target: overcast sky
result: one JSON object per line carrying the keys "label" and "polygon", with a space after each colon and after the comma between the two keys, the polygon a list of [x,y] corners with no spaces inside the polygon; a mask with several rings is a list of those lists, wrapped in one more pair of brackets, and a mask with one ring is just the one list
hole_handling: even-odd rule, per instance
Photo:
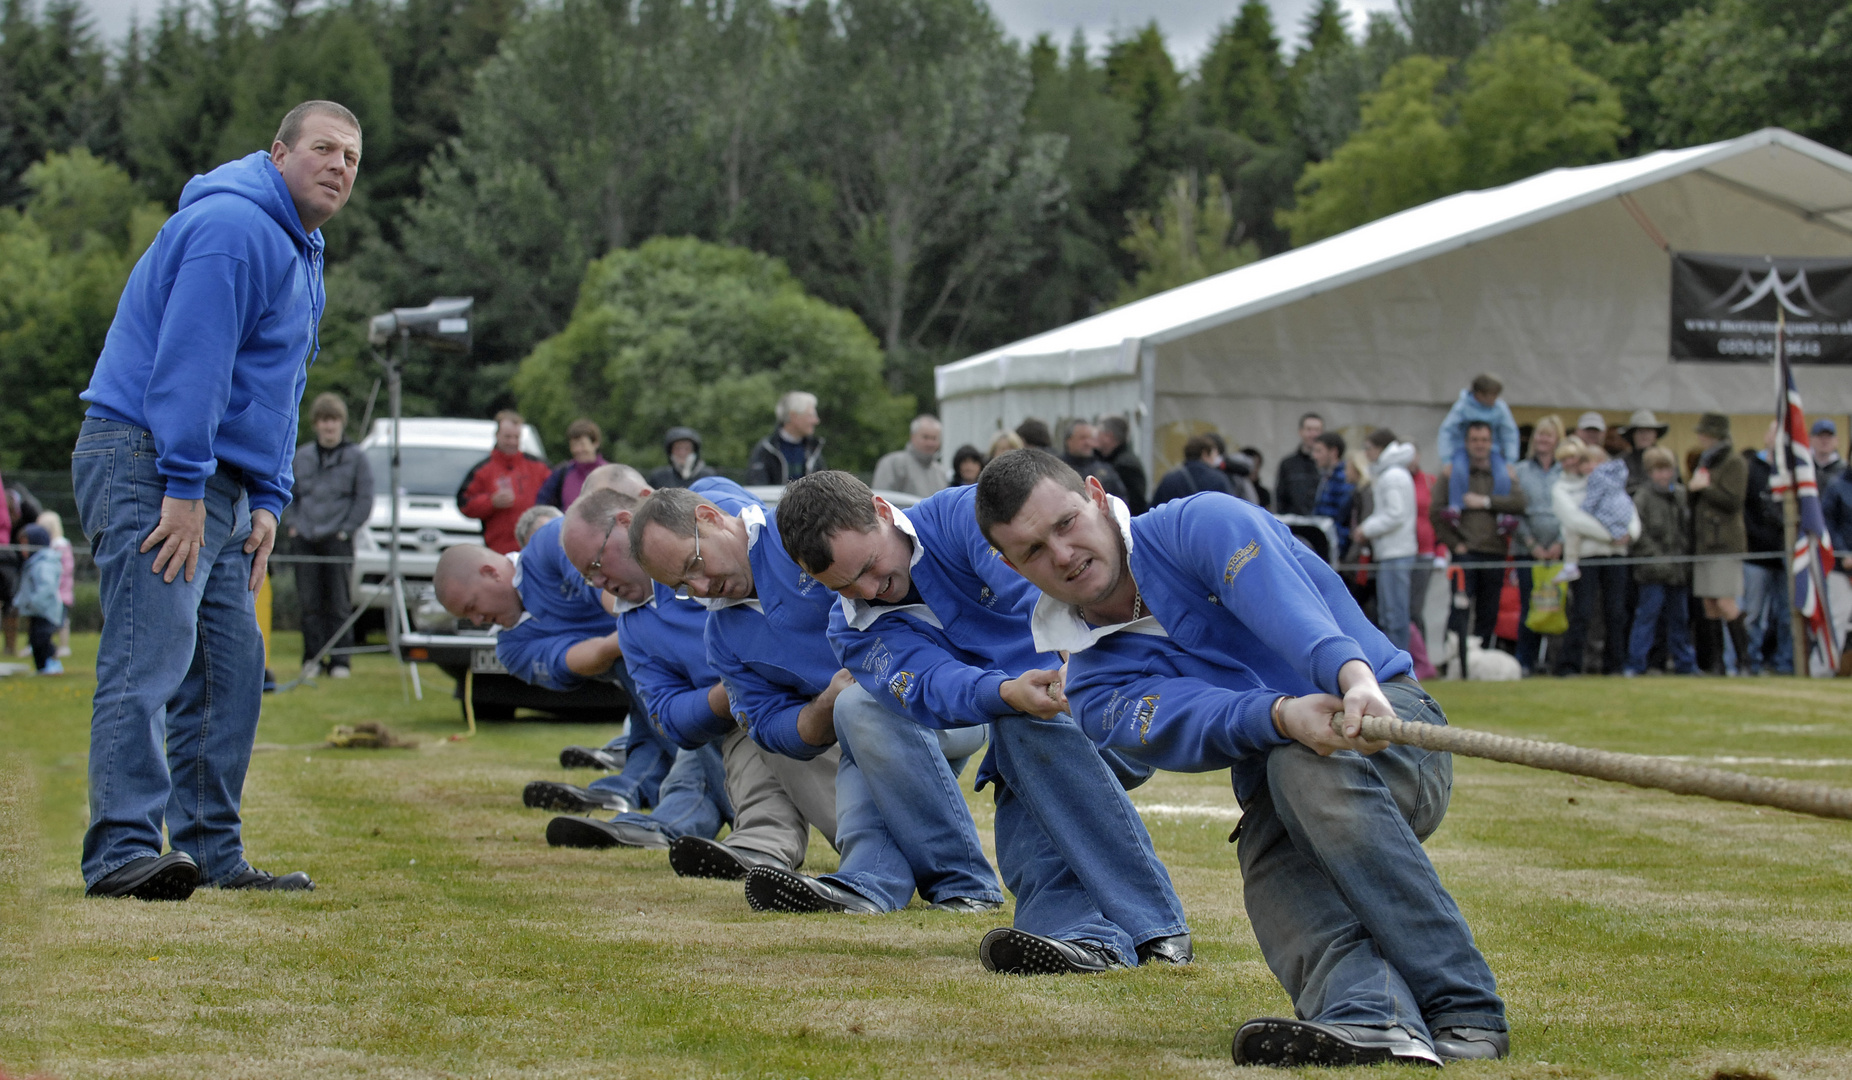
{"label": "overcast sky", "polygon": [[[1173,54],[1185,68],[1195,64],[1218,26],[1234,16],[1241,0],[989,0],[1008,32],[1025,42],[1046,31],[1064,45],[1076,28],[1084,30],[1096,48],[1116,31],[1132,31],[1155,18],[1165,34]],[[133,17],[146,27],[159,10],[161,0],[87,0],[99,31],[112,43],[125,35]],[[1315,0],[1269,0],[1278,26],[1289,50],[1296,43],[1299,22]],[[1353,32],[1360,32],[1368,10],[1392,10],[1394,0],[1341,0],[1350,13]]]}

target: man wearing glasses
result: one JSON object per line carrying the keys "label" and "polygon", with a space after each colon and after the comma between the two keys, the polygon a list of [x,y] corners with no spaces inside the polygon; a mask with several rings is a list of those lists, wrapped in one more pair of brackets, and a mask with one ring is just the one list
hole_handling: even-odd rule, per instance
{"label": "man wearing glasses", "polygon": [[[836,834],[836,754],[802,760],[772,754],[750,740],[733,717],[725,689],[707,659],[704,635],[708,614],[703,604],[651,581],[628,555],[628,529],[639,500],[615,490],[581,497],[569,511],[561,533],[567,557],[589,582],[612,596],[627,666],[646,704],[648,724],[682,750],[676,768],[692,753],[710,760],[708,782],[730,810],[732,829],[722,843],[695,832],[674,837],[668,843],[669,863],[678,875],[740,880],[755,866],[773,865],[792,870],[804,863],[813,824],[833,845]],[[692,487],[732,513],[759,506],[758,500],[727,479],[703,478]],[[573,826],[584,819],[562,818],[555,823],[559,830],[595,828],[603,823]]]}
{"label": "man wearing glasses", "polygon": [[826,633],[836,597],[793,563],[778,538],[775,511],[748,506],[733,514],[692,489],[658,491],[638,507],[627,529],[629,554],[643,571],[670,590],[702,599],[709,610],[705,632],[708,659],[725,685],[731,712],[759,746],[789,759],[810,760],[832,752],[841,754],[835,782],[840,870],[817,879],[775,866],[755,866],[745,877],[746,898],[755,910],[880,914],[906,907],[916,890],[933,908],[961,912],[994,911],[1004,899],[995,872],[986,859],[956,778],[967,758],[982,745],[982,729],[936,734],[879,709],[837,714],[835,702],[855,681],[837,662]]}

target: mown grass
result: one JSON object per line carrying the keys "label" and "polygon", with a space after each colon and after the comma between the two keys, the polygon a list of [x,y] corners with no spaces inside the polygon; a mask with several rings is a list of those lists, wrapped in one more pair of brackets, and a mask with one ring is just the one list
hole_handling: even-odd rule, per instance
{"label": "mown grass", "polygon": [[[306,897],[199,893],[186,904],[84,901],[77,866],[84,802],[91,639],[82,638],[69,678],[0,680],[0,1069],[57,1076],[909,1077],[1062,1075],[1172,1077],[1227,1075],[1229,1037],[1240,1018],[1289,1012],[1248,930],[1228,836],[1233,801],[1224,774],[1161,776],[1135,794],[1169,865],[1192,918],[1198,964],[1066,980],[987,977],[975,962],[976,939],[1000,919],[911,910],[881,919],[751,914],[736,884],[676,879],[659,853],[549,850],[541,835],[547,815],[520,807],[522,782],[563,775],[554,757],[565,742],[599,742],[611,729],[526,722],[486,725],[473,741],[446,741],[463,726],[447,687],[427,681],[425,702],[406,703],[393,668],[366,657],[353,678],[268,698],[245,798],[247,848],[260,867],[309,870],[322,887]],[[1741,1069],[1781,1077],[1852,1075],[1852,826],[1462,759],[1448,822],[1428,846],[1500,977],[1515,1027],[1512,1061],[1463,1067],[1469,1075],[1696,1077]],[[1852,760],[1852,699],[1841,682],[1587,679],[1434,687],[1454,723],[1616,749],[1678,755]],[[404,751],[333,750],[319,746],[334,724],[379,719],[421,743]],[[1852,784],[1852,767],[1788,765],[1756,770]],[[990,834],[989,798],[970,796],[983,834]],[[811,869],[834,866],[827,845],[815,843]]]}

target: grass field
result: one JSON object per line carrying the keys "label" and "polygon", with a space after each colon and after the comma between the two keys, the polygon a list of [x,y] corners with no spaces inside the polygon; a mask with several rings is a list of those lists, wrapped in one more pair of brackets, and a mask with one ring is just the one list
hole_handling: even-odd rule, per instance
{"label": "grass field", "polygon": [[[1162,775],[1134,793],[1191,915],[1198,960],[1192,967],[1037,980],[986,976],[975,959],[978,936],[1003,919],[912,910],[886,917],[754,915],[735,884],[674,878],[660,852],[549,850],[541,835],[548,815],[519,805],[525,780],[560,777],[558,747],[607,738],[612,729],[525,722],[488,725],[470,742],[445,741],[462,726],[445,684],[409,705],[389,664],[364,657],[354,677],[267,699],[244,802],[248,851],[261,868],[310,871],[321,889],[298,897],[199,892],[186,904],[83,900],[78,872],[94,638],[80,638],[70,677],[0,679],[0,1071],[51,1076],[685,1077],[1206,1076],[1229,1074],[1228,1042],[1239,1019],[1291,1010],[1260,958],[1243,911],[1229,836],[1234,808],[1226,774]],[[1501,980],[1514,1027],[1511,1061],[1455,1067],[1480,1076],[1852,1076],[1852,824],[1654,793],[1490,763],[1459,760],[1450,819],[1427,846]],[[1454,724],[1635,752],[1784,760],[1749,770],[1852,785],[1852,695],[1845,684],[1774,680],[1584,680],[1434,686]],[[382,719],[420,745],[390,752],[322,748],[333,724]],[[973,794],[970,802],[988,842],[989,798]],[[835,864],[819,839],[809,869]]]}

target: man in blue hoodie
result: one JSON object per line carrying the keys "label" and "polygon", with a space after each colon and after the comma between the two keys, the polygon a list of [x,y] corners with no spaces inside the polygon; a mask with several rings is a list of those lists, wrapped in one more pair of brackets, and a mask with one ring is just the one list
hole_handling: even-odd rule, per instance
{"label": "man in blue hoodie", "polygon": [[1005,881],[1017,899],[1015,926],[991,930],[980,942],[979,959],[987,970],[1007,974],[1091,973],[1148,962],[1189,963],[1192,950],[1182,907],[1125,788],[1148,777],[1151,770],[1129,767],[1114,753],[1109,764],[1067,714],[1060,688],[1059,657],[1032,642],[1029,619],[1038,593],[1002,561],[976,527],[973,486],[948,489],[902,512],[846,472],[825,471],[791,482],[780,508],[785,530],[780,534],[793,560],[842,597],[831,613],[831,643],[860,686],[837,699],[838,717],[848,707],[894,714],[931,731],[990,730],[992,749],[978,775],[978,787],[995,782],[996,846]]}
{"label": "man in blue hoodie", "polygon": [[1464,919],[1419,844],[1443,818],[1452,783],[1450,756],[1360,738],[1364,714],[1445,724],[1441,710],[1410,677],[1411,660],[1370,624],[1333,571],[1262,510],[1228,496],[1200,493],[1137,517],[1052,457],[1022,451],[994,461],[979,480],[975,507],[978,523],[1005,559],[1044,592],[1034,614],[1036,646],[1069,653],[1065,691],[1078,723],[1097,743],[1158,768],[1190,772],[1229,768],[1243,811],[1238,852],[1248,915],[1268,964],[1294,1001],[1296,1019],[1257,1018],[1240,1027],[1232,1049],[1237,1063],[1290,1066],[1503,1057],[1508,1051],[1504,1005]]}
{"label": "man in blue hoodie", "polygon": [[[264,653],[252,596],[265,576],[278,518],[290,498],[297,415],[324,302],[321,226],[346,204],[362,155],[360,124],[346,107],[314,100],[289,111],[269,151],[251,154],[189,181],[172,216],[132,270],[84,399],[89,405],[73,454],[73,481],[100,577],[103,618],[89,760],[90,821],[81,864],[89,895],[184,900],[200,882],[221,888],[310,889],[314,884],[301,872],[278,877],[253,868],[244,857],[238,810],[261,703]],[[163,824],[173,849],[161,855]]]}
{"label": "man in blue hoodie", "polygon": [[916,890],[932,907],[961,912],[991,911],[1002,904],[1001,888],[983,853],[971,815],[956,785],[956,772],[981,743],[981,737],[938,738],[879,710],[837,711],[837,702],[856,682],[838,663],[827,636],[834,596],[791,561],[778,538],[775,512],[750,505],[732,515],[690,489],[666,489],[643,501],[628,529],[631,558],[659,584],[705,599],[709,610],[705,634],[708,658],[726,686],[731,712],[760,747],[801,761],[840,751],[836,785],[838,871],[822,878],[805,877],[779,866],[755,866],[745,877],[746,900],[757,910],[878,914],[906,907]]}

